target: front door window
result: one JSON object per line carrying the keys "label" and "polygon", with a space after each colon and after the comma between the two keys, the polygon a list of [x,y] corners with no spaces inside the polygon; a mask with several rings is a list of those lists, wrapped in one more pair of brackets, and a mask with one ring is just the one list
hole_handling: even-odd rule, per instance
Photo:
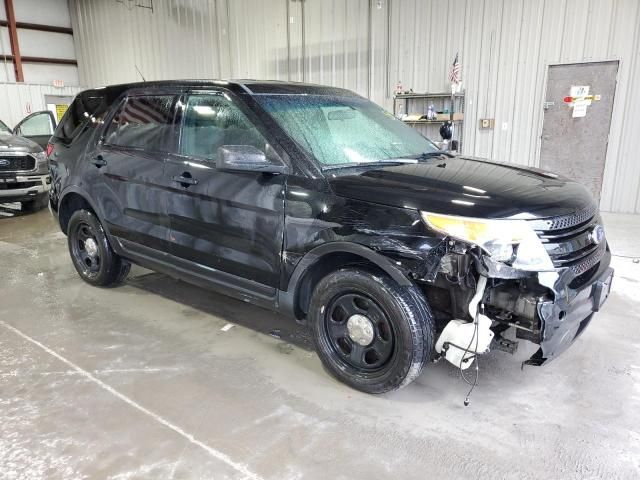
{"label": "front door window", "polygon": [[215,161],[218,148],[224,145],[247,145],[254,146],[264,153],[266,148],[266,140],[240,109],[224,96],[220,94],[211,94],[207,95],[193,95],[188,98],[183,122],[180,146],[180,154]]}

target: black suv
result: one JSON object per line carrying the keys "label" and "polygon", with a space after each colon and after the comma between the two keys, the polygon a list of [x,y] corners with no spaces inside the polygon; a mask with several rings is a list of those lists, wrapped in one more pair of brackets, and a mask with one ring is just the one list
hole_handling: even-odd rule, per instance
{"label": "black suv", "polygon": [[608,295],[612,274],[609,249],[595,202],[583,186],[544,171],[449,154],[370,101],[346,90],[307,84],[257,81],[163,81],[111,86],[78,94],[51,140],[51,204],[67,237],[71,258],[80,276],[91,285],[108,286],[122,282],[132,262],[291,316],[309,324],[321,361],[338,379],[364,392],[379,393],[402,387],[417,377],[427,360],[445,359],[464,370],[491,347],[514,351],[520,338],[540,345],[528,362],[538,366],[560,354],[585,328]]}

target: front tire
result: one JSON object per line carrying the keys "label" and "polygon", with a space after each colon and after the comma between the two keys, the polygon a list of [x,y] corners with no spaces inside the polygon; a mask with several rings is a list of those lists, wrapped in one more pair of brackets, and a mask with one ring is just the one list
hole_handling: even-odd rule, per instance
{"label": "front tire", "polygon": [[367,393],[380,394],[401,388],[417,378],[429,358],[434,342],[434,321],[429,307],[420,290],[416,286],[402,287],[386,275],[359,269],[342,269],[325,277],[318,283],[311,301],[309,314],[312,333],[318,354],[325,367],[340,381],[356,389]]}
{"label": "front tire", "polygon": [[73,264],[81,278],[91,285],[107,287],[117,285],[123,282],[130,270],[130,264],[113,252],[102,226],[97,218],[93,213],[86,210],[78,210],[70,217],[67,236],[69,250]]}
{"label": "front tire", "polygon": [[26,212],[35,212],[40,210],[46,207],[48,203],[48,199],[49,197],[47,193],[40,195],[33,199],[22,202],[22,210]]}

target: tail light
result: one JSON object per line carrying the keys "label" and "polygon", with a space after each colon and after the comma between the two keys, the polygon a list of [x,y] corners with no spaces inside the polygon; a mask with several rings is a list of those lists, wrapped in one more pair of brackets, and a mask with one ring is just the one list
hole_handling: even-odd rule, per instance
{"label": "tail light", "polygon": [[46,157],[49,158],[51,154],[52,153],[54,148],[54,144],[52,143],[48,143],[46,149]]}

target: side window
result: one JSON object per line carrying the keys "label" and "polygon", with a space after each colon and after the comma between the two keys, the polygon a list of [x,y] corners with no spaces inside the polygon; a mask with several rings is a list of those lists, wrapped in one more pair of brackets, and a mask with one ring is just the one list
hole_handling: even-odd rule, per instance
{"label": "side window", "polygon": [[[95,109],[96,97],[91,97],[80,94],[73,101],[60,121],[54,135],[58,139],[66,143],[71,143],[76,136],[78,136],[85,126],[91,122],[90,119]],[[98,102],[104,99],[101,97],[97,97]]]}
{"label": "side window", "polygon": [[201,94],[188,97],[183,119],[180,147],[180,153],[184,155],[199,157],[211,160],[215,160],[218,148],[224,145],[251,145],[264,152],[266,148],[266,141],[257,129],[238,107],[221,94]]}
{"label": "side window", "polygon": [[22,136],[39,136],[52,135],[54,128],[51,117],[48,112],[41,112],[43,113],[34,114],[32,117],[25,120],[18,126],[17,133]]}
{"label": "side window", "polygon": [[172,107],[175,97],[170,95],[160,95],[156,96],[142,96],[128,97],[116,113],[107,129],[104,142],[111,145],[155,151],[162,151],[166,149],[167,141],[170,137],[173,119],[173,112]]}

